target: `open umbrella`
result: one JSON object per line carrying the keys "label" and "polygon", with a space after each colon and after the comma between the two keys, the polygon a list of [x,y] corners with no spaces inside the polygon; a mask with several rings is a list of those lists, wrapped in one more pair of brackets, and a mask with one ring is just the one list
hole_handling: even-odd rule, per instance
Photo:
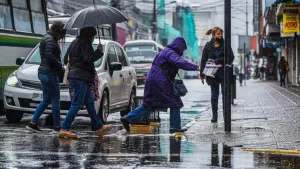
{"label": "open umbrella", "polygon": [[69,20],[66,24],[65,27],[67,29],[77,28],[81,28],[99,25],[104,24],[111,24],[123,22],[128,20],[124,14],[117,9],[112,7],[106,6],[94,5],[76,12]]}

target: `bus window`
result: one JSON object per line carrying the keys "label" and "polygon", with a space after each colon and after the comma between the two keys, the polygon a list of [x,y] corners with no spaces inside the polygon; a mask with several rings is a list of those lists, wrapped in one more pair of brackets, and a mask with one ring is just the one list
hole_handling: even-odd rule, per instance
{"label": "bus window", "polygon": [[10,10],[9,6],[7,6],[7,0],[0,0],[0,30],[1,28],[6,29],[12,29],[12,24]]}
{"label": "bus window", "polygon": [[29,12],[26,1],[22,0],[12,0],[13,10],[14,21],[16,30],[18,31],[25,32],[32,32],[31,28],[31,24]]}
{"label": "bus window", "polygon": [[34,33],[39,34],[45,34],[46,32],[46,25],[45,18],[43,12],[42,4],[41,0],[30,0],[31,8],[32,12],[32,16],[34,31]]}

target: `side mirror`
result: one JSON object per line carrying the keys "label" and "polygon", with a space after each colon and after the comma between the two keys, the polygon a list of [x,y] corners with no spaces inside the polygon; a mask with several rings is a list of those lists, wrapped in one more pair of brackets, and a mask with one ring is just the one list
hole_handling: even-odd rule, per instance
{"label": "side mirror", "polygon": [[122,64],[117,62],[112,62],[110,65],[111,71],[117,71],[122,70]]}
{"label": "side mirror", "polygon": [[16,59],[16,65],[19,65],[20,66],[24,63],[25,59],[24,57],[20,57]]}

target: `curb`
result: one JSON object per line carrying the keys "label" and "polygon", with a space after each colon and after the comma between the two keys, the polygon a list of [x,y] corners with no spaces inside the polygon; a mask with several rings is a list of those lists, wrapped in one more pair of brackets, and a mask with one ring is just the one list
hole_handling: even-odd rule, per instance
{"label": "curb", "polygon": [[242,150],[246,152],[261,153],[275,154],[290,155],[300,155],[300,150],[292,150],[276,149],[244,149]]}

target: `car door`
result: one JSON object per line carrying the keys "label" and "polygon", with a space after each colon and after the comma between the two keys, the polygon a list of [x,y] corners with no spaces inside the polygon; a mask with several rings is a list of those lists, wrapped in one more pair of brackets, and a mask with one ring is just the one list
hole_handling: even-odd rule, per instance
{"label": "car door", "polygon": [[[122,71],[115,71],[110,75],[111,77],[111,82],[110,86],[111,90],[111,101],[110,99],[111,104],[114,104],[119,102],[122,100],[120,96],[122,92],[123,78],[121,72]],[[108,47],[107,60],[108,69],[110,69],[110,67],[111,63],[115,62],[119,62],[115,49],[114,44],[112,44]]]}
{"label": "car door", "polygon": [[131,83],[132,75],[130,69],[129,64],[125,56],[125,54],[123,50],[119,45],[115,45],[115,46],[119,61],[122,65],[122,69],[121,74],[122,72],[123,82],[122,101],[128,101],[131,91]]}

